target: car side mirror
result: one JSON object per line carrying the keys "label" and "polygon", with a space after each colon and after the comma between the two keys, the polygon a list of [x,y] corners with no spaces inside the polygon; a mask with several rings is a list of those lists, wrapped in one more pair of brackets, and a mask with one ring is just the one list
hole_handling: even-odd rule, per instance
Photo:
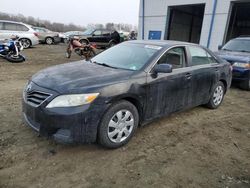
{"label": "car side mirror", "polygon": [[218,48],[218,50],[221,50],[223,46],[224,45],[219,45]]}
{"label": "car side mirror", "polygon": [[154,73],[171,73],[173,71],[172,66],[173,65],[167,64],[157,64],[154,68]]}
{"label": "car side mirror", "polygon": [[93,34],[92,34],[93,37],[97,35]]}

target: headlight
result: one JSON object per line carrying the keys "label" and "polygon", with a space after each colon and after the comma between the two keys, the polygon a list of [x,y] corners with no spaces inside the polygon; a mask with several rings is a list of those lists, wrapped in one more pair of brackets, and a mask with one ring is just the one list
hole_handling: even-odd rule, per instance
{"label": "headlight", "polygon": [[63,95],[59,96],[54,99],[48,104],[46,108],[64,107],[72,107],[79,106],[91,103],[98,97],[99,93],[93,93],[91,94],[81,94]]}
{"label": "headlight", "polygon": [[237,67],[246,68],[250,68],[250,63],[246,63],[236,62],[233,64],[233,67]]}

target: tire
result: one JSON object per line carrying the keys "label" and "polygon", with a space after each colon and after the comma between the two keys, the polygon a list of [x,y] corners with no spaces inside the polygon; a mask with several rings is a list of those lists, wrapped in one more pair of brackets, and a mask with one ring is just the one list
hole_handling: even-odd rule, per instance
{"label": "tire", "polygon": [[18,57],[13,57],[12,54],[9,54],[5,57],[7,61],[8,60],[9,62],[16,63],[20,63],[25,61],[25,59],[22,55],[16,56]]}
{"label": "tire", "polygon": [[123,100],[112,105],[106,112],[103,117],[98,130],[98,143],[103,146],[107,148],[112,149],[118,148],[128,143],[131,138],[132,138],[138,126],[139,120],[139,116],[137,108],[131,103],[127,101]]}
{"label": "tire", "polygon": [[45,43],[49,45],[52,45],[54,42],[53,38],[49,37],[48,36],[45,40]]}
{"label": "tire", "polygon": [[112,47],[116,45],[117,44],[113,41],[112,40],[109,44],[109,47]]}
{"label": "tire", "polygon": [[63,38],[63,41],[66,45],[67,43],[68,45],[69,39],[65,38],[64,40]]}
{"label": "tire", "polygon": [[225,88],[224,84],[220,81],[216,84],[215,84],[212,90],[211,98],[210,99],[206,106],[211,109],[217,109],[222,103],[224,98],[225,92]]}
{"label": "tire", "polygon": [[25,49],[30,48],[32,44],[30,39],[24,38],[22,38],[19,40],[24,48]]}
{"label": "tire", "polygon": [[241,85],[239,85],[241,89],[245,90],[250,91],[250,77],[249,79],[244,81],[239,84]]}
{"label": "tire", "polygon": [[87,40],[83,39],[79,41],[81,42],[80,43],[84,45],[90,44],[89,43]]}

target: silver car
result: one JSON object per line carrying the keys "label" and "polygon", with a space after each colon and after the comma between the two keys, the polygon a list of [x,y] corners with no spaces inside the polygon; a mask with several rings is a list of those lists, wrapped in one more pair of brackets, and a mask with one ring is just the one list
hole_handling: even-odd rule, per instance
{"label": "silver car", "polygon": [[45,28],[39,27],[32,27],[37,33],[38,34],[39,42],[41,43],[45,43],[49,45],[54,44],[61,42],[61,38],[59,37],[59,33],[51,31]]}
{"label": "silver car", "polygon": [[0,40],[10,39],[12,35],[18,35],[19,37],[19,42],[20,40],[24,48],[28,48],[35,45],[39,44],[38,35],[30,25],[24,23],[11,21],[4,20],[0,20]]}

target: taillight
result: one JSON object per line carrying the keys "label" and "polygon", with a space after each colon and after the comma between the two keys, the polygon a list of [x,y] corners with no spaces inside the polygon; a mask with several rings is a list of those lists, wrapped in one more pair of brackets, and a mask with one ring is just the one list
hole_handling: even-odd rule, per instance
{"label": "taillight", "polygon": [[34,34],[37,38],[38,37],[38,33],[35,32]]}

